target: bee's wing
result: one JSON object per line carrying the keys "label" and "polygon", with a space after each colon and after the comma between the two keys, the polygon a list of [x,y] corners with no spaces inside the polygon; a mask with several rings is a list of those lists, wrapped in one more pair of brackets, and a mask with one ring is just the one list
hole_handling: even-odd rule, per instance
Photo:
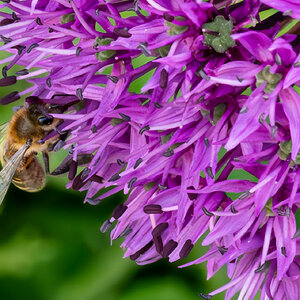
{"label": "bee's wing", "polygon": [[5,165],[1,171],[0,174],[0,206],[2,202],[8,189],[14,175],[23,158],[25,153],[29,147],[29,145],[28,144],[24,144],[9,160]]}
{"label": "bee's wing", "polygon": [[5,123],[0,125],[0,149],[1,147],[1,146],[3,143],[5,139],[5,136],[9,126],[9,122],[7,122]]}

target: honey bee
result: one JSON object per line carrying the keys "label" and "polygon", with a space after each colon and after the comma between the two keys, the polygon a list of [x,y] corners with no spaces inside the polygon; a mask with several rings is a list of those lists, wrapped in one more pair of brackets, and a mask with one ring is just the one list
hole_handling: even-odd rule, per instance
{"label": "honey bee", "polygon": [[38,152],[42,152],[45,165],[46,173],[49,173],[48,149],[58,138],[57,134],[43,142],[43,140],[51,132],[56,129],[62,123],[61,119],[54,118],[51,114],[64,112],[70,105],[60,105],[44,102],[37,97],[33,96],[26,98],[26,104],[15,112],[10,122],[3,124],[0,128],[0,136],[1,140],[0,147],[0,160],[3,167],[0,173],[0,204],[1,204],[11,182],[20,189],[29,192],[36,192],[40,190],[45,186],[46,178],[44,169],[36,156]]}

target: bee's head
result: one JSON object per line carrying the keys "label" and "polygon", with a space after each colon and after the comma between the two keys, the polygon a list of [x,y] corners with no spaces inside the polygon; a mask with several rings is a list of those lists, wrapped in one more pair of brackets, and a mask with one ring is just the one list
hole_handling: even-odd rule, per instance
{"label": "bee's head", "polygon": [[50,114],[57,113],[63,113],[65,110],[64,106],[57,104],[43,102],[40,98],[33,96],[31,96],[27,98],[26,99],[25,107],[28,114],[28,116],[35,126],[40,126],[43,130],[48,131],[52,130],[58,126],[62,121],[59,119],[55,118]]}

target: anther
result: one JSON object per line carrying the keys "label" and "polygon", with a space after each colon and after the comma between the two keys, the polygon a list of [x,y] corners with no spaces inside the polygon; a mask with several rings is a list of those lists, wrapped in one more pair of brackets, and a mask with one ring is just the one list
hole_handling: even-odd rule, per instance
{"label": "anther", "polygon": [[119,113],[119,114],[124,121],[129,122],[131,121],[131,118],[129,116],[122,113]]}
{"label": "anther", "polygon": [[117,173],[113,175],[112,176],[108,181],[109,182],[113,182],[121,178],[119,174],[120,173]]}
{"label": "anther", "polygon": [[129,33],[126,29],[118,28],[114,28],[113,32],[117,35],[121,37],[128,38],[129,38],[133,35]]}
{"label": "anther", "polygon": [[178,243],[171,239],[167,243],[164,247],[162,252],[162,256],[163,258],[167,258],[175,249],[177,247]]}
{"label": "anther", "polygon": [[266,266],[266,264],[265,263],[261,265],[253,272],[258,273],[262,272],[265,268]]}
{"label": "anther", "polygon": [[199,295],[202,299],[207,300],[213,299],[212,298],[212,296],[208,294],[199,293]]}
{"label": "anther", "polygon": [[43,25],[41,20],[38,16],[36,19],[36,23],[39,25]]}
{"label": "anther", "polygon": [[135,163],[134,167],[132,168],[136,169],[142,162],[143,160],[144,159],[141,158],[137,159],[137,161]]}
{"label": "anther", "polygon": [[46,83],[49,88],[51,88],[52,84],[51,83],[51,78],[49,77],[46,79]]}
{"label": "anther", "polygon": [[79,56],[81,51],[82,51],[82,48],[81,47],[77,47],[76,50],[76,56]]}
{"label": "anther", "polygon": [[157,102],[154,102],[154,106],[159,109],[162,108],[164,107],[159,103]]}
{"label": "anther", "polygon": [[120,166],[122,166],[126,163],[120,159],[117,159],[117,164]]}
{"label": "anther", "polygon": [[131,179],[130,180],[128,183],[128,188],[131,189],[133,185],[137,180],[137,177],[134,177]]}
{"label": "anther", "polygon": [[242,114],[247,112],[248,110],[249,109],[245,106],[244,106],[240,109],[239,113]]}
{"label": "anther", "polygon": [[29,47],[27,50],[27,53],[30,53],[32,50],[33,49],[40,46],[39,45],[38,43],[35,43],[30,46]]}
{"label": "anther", "polygon": [[154,204],[150,204],[145,206],[144,205],[143,211],[147,214],[161,214],[163,213],[162,208],[160,205]]}
{"label": "anther", "polygon": [[210,212],[203,206],[202,209],[205,215],[209,217],[215,216],[214,215],[214,214]]}
{"label": "anther", "polygon": [[8,86],[12,85],[16,83],[16,76],[10,76],[0,79],[0,84],[1,88],[3,86]]}
{"label": "anther", "polygon": [[164,89],[167,87],[168,81],[168,73],[165,69],[161,69],[163,70],[160,73],[160,86],[163,90]]}
{"label": "anther", "polygon": [[71,161],[69,172],[68,177],[69,180],[73,180],[75,178],[77,171],[77,162],[73,160],[72,159],[72,163]]}
{"label": "anther", "polygon": [[27,69],[24,69],[17,71],[15,74],[19,76],[21,76],[29,74],[29,71]]}
{"label": "anther", "polygon": [[207,168],[206,166],[206,171],[208,175],[211,179],[214,179],[214,177],[212,169],[209,165]]}
{"label": "anther", "polygon": [[2,69],[2,74],[5,79],[7,76],[8,66],[4,66]]}
{"label": "anther", "polygon": [[162,234],[168,227],[169,226],[168,223],[161,223],[157,225],[152,231],[152,236],[155,237],[162,235]]}
{"label": "anther", "polygon": [[282,248],[281,246],[281,252],[283,256],[287,257],[286,249],[287,248],[283,246]]}
{"label": "anther", "polygon": [[83,93],[82,88],[78,88],[77,90],[76,88],[76,94],[80,101],[84,100],[83,99]]}
{"label": "anther", "polygon": [[139,132],[140,135],[141,133],[141,135],[145,132],[149,130],[150,130],[150,126],[149,125],[145,125],[147,126],[142,127]]}
{"label": "anther", "polygon": [[184,258],[188,256],[192,249],[194,245],[193,244],[191,240],[189,238],[185,243],[180,251],[179,256],[181,257],[179,258]]}
{"label": "anther", "polygon": [[228,248],[224,247],[225,246],[222,246],[218,247],[219,252],[223,255],[228,251]]}
{"label": "anther", "polygon": [[119,219],[124,213],[127,209],[128,207],[122,204],[121,204],[117,206],[114,210],[112,214],[112,217],[115,219]]}
{"label": "anther", "polygon": [[21,98],[20,97],[19,92],[15,91],[1,98],[0,99],[0,103],[1,105],[5,105],[15,101]]}
{"label": "anther", "polygon": [[230,208],[231,212],[234,214],[238,213],[239,212],[235,209],[234,205],[231,205]]}
{"label": "anther", "polygon": [[106,220],[102,225],[100,228],[100,232],[103,233],[107,232],[110,228],[111,228],[112,224],[109,220]]}

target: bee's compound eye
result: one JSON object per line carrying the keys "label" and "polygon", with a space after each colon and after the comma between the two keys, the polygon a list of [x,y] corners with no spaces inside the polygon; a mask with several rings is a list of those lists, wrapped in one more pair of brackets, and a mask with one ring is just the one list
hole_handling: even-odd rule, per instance
{"label": "bee's compound eye", "polygon": [[48,125],[52,124],[53,120],[53,117],[51,116],[43,116],[39,118],[38,121],[39,125],[43,126],[44,125]]}

